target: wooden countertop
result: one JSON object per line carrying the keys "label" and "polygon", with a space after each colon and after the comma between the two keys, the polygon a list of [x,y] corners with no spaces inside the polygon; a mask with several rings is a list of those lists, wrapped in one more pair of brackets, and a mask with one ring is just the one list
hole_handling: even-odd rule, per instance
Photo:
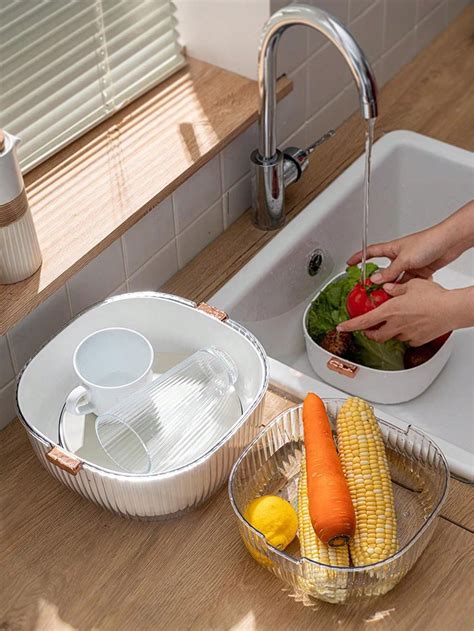
{"label": "wooden countertop", "polygon": [[[84,631],[88,630],[137,631],[147,630],[166,631],[278,631],[320,629],[423,631],[470,630],[474,612],[471,582],[474,534],[456,523],[462,522],[474,526],[472,510],[473,487],[455,482],[431,542],[416,565],[394,590],[382,597],[349,606],[339,606],[316,602],[311,609],[290,598],[281,581],[256,564],[242,545],[225,487],[206,505],[176,520],[160,522],[141,522],[125,520],[97,507],[63,487],[44,470],[34,456],[25,433],[17,421],[1,434],[0,456],[2,464],[0,558],[0,630],[5,631]],[[267,392],[264,416],[266,422],[294,403],[280,393]]]}
{"label": "wooden countertop", "polygon": [[[250,558],[240,540],[225,489],[203,507],[175,521],[150,523],[128,521],[98,508],[67,490],[41,468],[18,421],[0,434],[0,627],[1,631],[34,630],[155,630],[178,631],[323,629],[421,631],[471,630],[474,611],[472,594],[473,538],[473,487],[454,481],[431,543],[414,568],[395,589],[383,597],[350,607],[318,603],[312,610],[295,601],[282,590],[282,583]],[[411,129],[474,150],[474,91],[472,87],[474,6],[470,7],[448,30],[381,91],[381,117],[376,134],[399,128]],[[167,290],[196,299],[208,297],[273,236],[255,230],[245,215],[168,284]],[[290,189],[288,197],[293,216],[358,156],[362,149],[362,128],[356,116],[340,128],[335,139],[319,149],[302,184]],[[267,394],[265,416],[267,420],[292,403],[272,392]]]}

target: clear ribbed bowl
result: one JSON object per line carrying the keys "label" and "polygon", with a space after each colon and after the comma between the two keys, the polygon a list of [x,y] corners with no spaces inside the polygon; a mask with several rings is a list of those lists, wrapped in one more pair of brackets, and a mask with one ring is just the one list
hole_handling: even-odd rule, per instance
{"label": "clear ribbed bowl", "polygon": [[[300,556],[298,538],[284,551],[279,551],[268,543],[262,534],[251,526],[243,516],[246,507],[250,501],[261,495],[271,494],[283,496],[297,509],[297,488],[303,444],[302,404],[284,412],[274,419],[245,450],[233,467],[229,481],[229,494],[232,506],[237,517],[239,530],[245,545],[256,553],[261,563],[292,588],[293,595],[305,602],[314,598],[334,603],[350,603],[364,598],[382,595],[394,587],[412,568],[430,541],[436,525],[438,514],[447,495],[449,474],[446,461],[441,451],[431,439],[420,431],[411,427],[404,431],[378,418],[386,449],[394,493],[399,545],[399,550],[395,555],[379,563],[358,567],[338,567],[325,565]],[[333,430],[338,410],[346,399],[324,399]]]}

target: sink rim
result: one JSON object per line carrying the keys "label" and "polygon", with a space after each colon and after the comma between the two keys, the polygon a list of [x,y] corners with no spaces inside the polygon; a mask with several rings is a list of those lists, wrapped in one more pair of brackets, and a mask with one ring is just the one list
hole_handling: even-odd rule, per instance
{"label": "sink rim", "polygon": [[[233,312],[244,300],[253,294],[258,283],[273,272],[277,261],[291,253],[296,244],[301,243],[308,233],[308,228],[318,223],[351,193],[354,187],[354,182],[359,183],[363,156],[357,159],[317,197],[308,202],[307,206],[286,226],[277,234],[245,265],[225,283],[223,287],[211,298],[212,303],[227,310],[236,319],[246,322],[246,326],[252,330],[252,323],[267,320],[265,316],[246,321],[245,316]],[[470,172],[473,168],[473,154],[469,151],[409,130],[396,130],[383,135],[374,145],[374,156],[375,164],[380,163],[396,148],[415,148],[452,163],[454,168],[468,168]],[[442,417],[438,415],[438,426],[434,425],[434,430],[418,424],[423,415],[419,410],[413,412],[407,408],[408,412],[401,418],[395,415],[398,411],[392,412],[378,409],[378,414],[383,418],[396,422],[400,425],[413,424],[430,435],[441,447],[449,462],[452,473],[474,483],[473,453],[463,448],[462,441],[450,442],[439,434]],[[323,382],[308,368],[293,367],[293,360],[285,359],[280,360],[273,357],[271,349],[268,353],[271,366],[270,382],[299,396],[295,384],[302,383],[302,379],[308,379],[315,386],[324,392],[330,391],[329,396],[341,396],[341,391]],[[287,309],[298,307],[295,300]],[[275,376],[275,365],[279,367]],[[300,352],[299,346],[293,350]]]}

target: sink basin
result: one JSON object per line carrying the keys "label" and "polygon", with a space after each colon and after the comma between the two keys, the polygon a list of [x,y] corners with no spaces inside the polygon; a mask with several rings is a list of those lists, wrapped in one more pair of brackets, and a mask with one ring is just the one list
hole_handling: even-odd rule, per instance
{"label": "sink basin", "polygon": [[[212,304],[227,311],[233,319],[242,323],[258,337],[272,359],[272,379],[300,396],[312,387],[323,396],[340,396],[340,391],[320,382],[313,371],[306,356],[301,322],[304,310],[321,285],[344,269],[346,257],[360,248],[362,227],[363,155],[314,200],[211,299]],[[389,240],[434,224],[474,197],[474,156],[469,152],[412,132],[396,131],[383,136],[374,146],[373,155],[369,242]],[[445,452],[451,472],[474,483],[474,393],[472,371],[474,352],[474,329],[454,332],[452,356],[439,376],[422,395],[406,403],[375,406],[379,416],[404,428],[411,424],[427,432]],[[449,289],[474,284],[474,253],[472,249],[437,274],[435,279]]]}

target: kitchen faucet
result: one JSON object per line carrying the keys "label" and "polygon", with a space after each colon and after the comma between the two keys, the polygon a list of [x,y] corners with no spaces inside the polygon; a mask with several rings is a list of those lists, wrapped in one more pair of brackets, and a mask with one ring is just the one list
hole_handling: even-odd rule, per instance
{"label": "kitchen faucet", "polygon": [[304,4],[294,4],[281,9],[273,14],[264,26],[261,36],[258,57],[258,79],[260,98],[259,148],[252,153],[251,158],[254,172],[252,198],[252,221],[259,229],[268,230],[280,228],[285,223],[285,187],[299,179],[309,163],[309,156],[315,148],[330,137],[334,132],[329,132],[305,149],[289,147],[281,152],[276,147],[276,56],[279,40],[284,31],[295,25],[305,25],[315,29],[327,37],[338,49],[348,64],[358,89],[362,116],[369,121],[377,116],[377,88],[374,74],[366,57],[350,32],[335,18],[323,10]]}

